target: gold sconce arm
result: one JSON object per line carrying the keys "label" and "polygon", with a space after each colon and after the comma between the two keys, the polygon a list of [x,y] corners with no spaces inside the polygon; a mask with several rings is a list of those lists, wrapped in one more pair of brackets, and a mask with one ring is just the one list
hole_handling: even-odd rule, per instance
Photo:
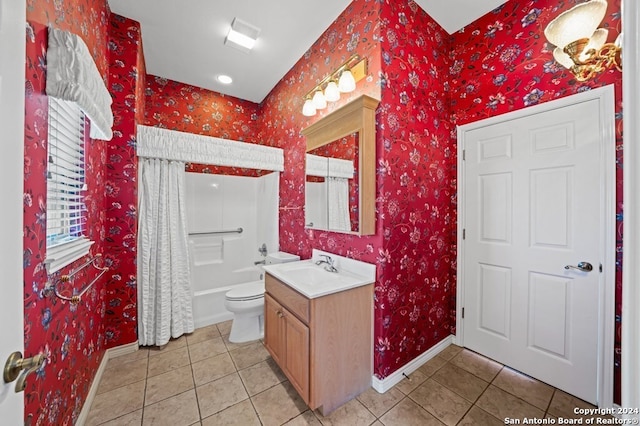
{"label": "gold sconce arm", "polygon": [[609,68],[615,67],[617,70],[622,71],[621,56],[621,48],[614,43],[606,43],[598,49],[594,49],[584,50],[588,43],[589,39],[581,39],[569,44],[565,47],[564,51],[571,59],[576,64],[570,68],[578,81],[586,81]]}

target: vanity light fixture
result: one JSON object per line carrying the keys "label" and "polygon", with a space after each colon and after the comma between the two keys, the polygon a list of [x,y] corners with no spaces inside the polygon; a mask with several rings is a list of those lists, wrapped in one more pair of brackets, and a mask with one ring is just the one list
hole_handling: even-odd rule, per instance
{"label": "vanity light fixture", "polygon": [[230,46],[247,53],[254,47],[260,33],[260,29],[238,18],[234,18],[231,24],[231,26],[224,41],[225,45]]}
{"label": "vanity light fixture", "polygon": [[342,93],[346,93],[353,92],[356,87],[356,83],[367,75],[367,62],[366,58],[362,58],[356,53],[335,70],[325,77],[312,89],[304,96],[305,101],[303,106],[302,113],[306,116],[313,116],[320,109],[326,108],[328,102],[335,102],[339,100]]}
{"label": "vanity light fixture", "polygon": [[614,43],[607,43],[608,29],[598,27],[607,12],[607,0],[592,0],[576,5],[558,16],[548,24],[544,31],[547,40],[556,47],[553,52],[554,59],[573,73],[578,81],[586,81],[607,69],[615,66],[618,70],[622,71],[621,56],[621,49],[622,33],[618,37]]}

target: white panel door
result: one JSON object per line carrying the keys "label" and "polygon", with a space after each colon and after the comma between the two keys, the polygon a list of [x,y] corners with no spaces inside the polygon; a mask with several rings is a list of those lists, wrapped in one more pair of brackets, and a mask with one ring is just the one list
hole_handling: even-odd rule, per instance
{"label": "white panel door", "polygon": [[[0,129],[2,129],[2,154],[0,158],[0,197],[3,203],[0,231],[3,240],[0,246],[0,270],[3,274],[0,286],[0,366],[4,367],[6,359],[14,351],[23,351],[23,307],[22,246],[22,187],[23,177],[22,168],[24,152],[24,87],[25,65],[25,20],[26,6],[24,0],[0,0]],[[8,425],[23,425],[24,406],[22,393],[14,393],[15,382],[7,384],[0,380],[0,423]]]}
{"label": "white panel door", "polygon": [[[464,276],[464,345],[469,348],[593,403],[597,402],[598,367],[600,256],[603,243],[600,155],[600,100],[591,100],[585,102],[465,131],[464,192],[465,205]],[[580,261],[592,264],[593,271],[587,272],[565,266],[577,266]]]}

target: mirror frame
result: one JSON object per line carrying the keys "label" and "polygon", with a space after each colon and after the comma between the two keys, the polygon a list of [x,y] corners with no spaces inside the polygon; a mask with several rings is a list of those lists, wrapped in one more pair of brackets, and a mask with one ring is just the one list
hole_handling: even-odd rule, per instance
{"label": "mirror frame", "polygon": [[358,235],[372,235],[376,233],[375,226],[376,168],[375,111],[380,101],[366,95],[362,95],[327,115],[301,131],[306,138],[306,152],[328,144],[345,136],[358,132],[359,136],[359,164],[359,189],[358,200],[359,228],[357,232],[347,232]]}

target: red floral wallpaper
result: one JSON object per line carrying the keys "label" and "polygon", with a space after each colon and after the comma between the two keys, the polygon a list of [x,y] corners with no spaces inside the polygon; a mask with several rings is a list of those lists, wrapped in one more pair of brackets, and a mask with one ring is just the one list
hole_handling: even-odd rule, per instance
{"label": "red floral wallpaper", "polygon": [[[544,28],[553,18],[580,1],[544,0],[511,0],[453,36],[453,48],[450,55],[449,82],[452,118],[454,124],[462,124],[555,99],[609,84],[615,84],[616,108],[617,195],[616,297],[615,387],[615,401],[620,403],[620,356],[622,272],[622,142],[622,74],[616,70],[608,71],[587,82],[577,82],[571,73],[554,62],[550,49],[543,34]],[[610,0],[607,13],[602,26],[609,28],[609,41],[613,41],[621,31],[621,0]],[[452,131],[451,138],[456,138]]]}
{"label": "red floral wallpaper", "polygon": [[449,138],[450,126],[446,91],[442,83],[447,79],[449,43],[449,35],[412,1],[391,2],[381,9],[382,55],[382,100],[378,110],[378,172],[380,215],[383,219],[383,246],[376,260],[383,276],[376,285],[375,358],[376,375],[384,378],[449,335],[454,320],[451,316],[455,294],[455,147]]}
{"label": "red floral wallpaper", "polygon": [[[27,25],[26,42],[24,193],[23,201],[24,221],[23,265],[24,271],[24,314],[25,356],[32,356],[41,352],[46,356],[45,363],[28,379],[25,394],[25,425],[72,425],[78,418],[95,373],[104,353],[104,278],[100,279],[85,295],[77,306],[58,299],[51,291],[52,284],[57,282],[61,274],[66,274],[83,263],[83,258],[48,278],[43,264],[46,254],[46,177],[47,155],[47,98],[45,94],[47,30],[45,23],[29,21]],[[103,253],[105,248],[103,240],[105,216],[104,199],[106,142],[87,139],[85,149],[87,193],[85,199],[88,212],[87,235],[95,242],[90,254]],[[75,276],[73,282],[59,287],[61,293],[71,295],[74,288],[79,289],[98,274],[90,267]],[[105,9],[103,4],[96,6],[97,13]],[[106,45],[100,56],[106,56]]]}
{"label": "red floral wallpaper", "polygon": [[110,21],[108,45],[110,69],[109,90],[113,99],[112,109],[114,114],[114,138],[108,143],[105,186],[106,204],[105,243],[106,247],[105,262],[111,268],[107,275],[107,285],[105,322],[106,348],[127,344],[137,341],[137,269],[136,265],[137,231],[137,159],[135,148],[137,118],[143,117],[144,109],[144,99],[135,96],[142,93],[146,74],[142,54],[140,24],[134,21],[112,13]]}

